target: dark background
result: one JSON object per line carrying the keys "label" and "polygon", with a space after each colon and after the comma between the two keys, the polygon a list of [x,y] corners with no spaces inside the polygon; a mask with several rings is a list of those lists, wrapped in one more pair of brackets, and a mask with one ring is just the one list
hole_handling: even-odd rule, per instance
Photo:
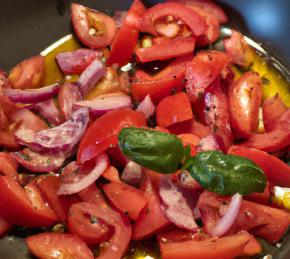
{"label": "dark background", "polygon": [[[36,54],[61,37],[71,32],[69,12],[69,5],[71,1],[67,0],[2,0],[0,10],[0,67],[6,71],[23,59]],[[229,16],[231,25],[247,35],[251,36],[260,42],[274,54],[290,67],[290,0],[225,0],[221,2],[226,9]],[[108,13],[113,10],[126,10],[129,6],[132,0],[74,0],[88,6]],[[144,0],[145,4],[160,2],[156,0]]]}
{"label": "dark background", "polygon": [[[67,0],[1,0],[0,11],[0,68],[7,71],[16,64],[27,57],[35,55],[39,53],[48,46],[63,36],[71,33],[71,28],[69,12],[69,6],[71,1]],[[230,26],[255,39],[268,49],[278,58],[290,67],[290,0],[224,0],[220,2],[225,9],[230,19]],[[25,243],[23,239],[14,239],[7,237],[0,240],[0,258],[13,259],[31,258],[25,247]],[[76,0],[73,2],[78,2],[107,13],[110,13],[114,10],[127,10],[132,0]],[[282,250],[273,257],[277,258],[290,258],[290,237],[288,234],[288,245],[283,246]],[[143,0],[147,5],[160,2],[156,0]]]}

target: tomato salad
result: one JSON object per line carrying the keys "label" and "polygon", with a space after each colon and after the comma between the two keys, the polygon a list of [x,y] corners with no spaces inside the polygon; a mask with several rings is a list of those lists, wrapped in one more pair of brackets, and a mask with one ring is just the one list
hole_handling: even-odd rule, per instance
{"label": "tomato salad", "polygon": [[[290,141],[290,110],[278,93],[270,98],[263,98],[263,77],[250,69],[255,53],[247,44],[241,33],[232,30],[229,37],[221,39],[220,24],[227,23],[227,16],[215,2],[204,0],[172,0],[146,8],[140,0],[135,0],[127,12],[116,12],[115,18],[79,4],[71,4],[71,15],[74,32],[83,45],[79,50],[58,53],[54,58],[65,78],[47,86],[43,85],[46,68],[45,58],[40,55],[25,60],[13,68],[8,75],[1,71],[0,78],[0,237],[19,229],[37,229],[39,233],[26,236],[27,246],[33,255],[39,258],[90,258],[115,259],[130,255],[130,248],[136,241],[153,240],[158,244],[159,254],[162,259],[227,258],[259,256],[262,250],[260,238],[273,245],[282,239],[290,225],[290,168],[288,164]],[[222,50],[215,50],[216,42],[223,46]],[[66,80],[71,74],[75,80]]]}

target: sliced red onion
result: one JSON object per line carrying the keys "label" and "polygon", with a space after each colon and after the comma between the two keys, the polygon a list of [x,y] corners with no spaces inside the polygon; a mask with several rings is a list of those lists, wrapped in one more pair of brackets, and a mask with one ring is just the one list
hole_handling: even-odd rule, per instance
{"label": "sliced red onion", "polygon": [[217,141],[214,135],[210,135],[206,137],[201,139],[198,146],[199,146],[198,151],[198,152],[205,151],[214,150],[218,150],[220,149]]}
{"label": "sliced red onion", "polygon": [[77,193],[83,190],[89,186],[97,180],[103,173],[109,165],[109,158],[105,153],[101,153],[95,158],[79,167],[75,164],[69,164],[63,171],[60,177],[61,183],[59,189],[57,193],[59,195],[69,195]]}
{"label": "sliced red onion", "polygon": [[66,120],[68,120],[70,117],[73,111],[73,106],[75,102],[83,99],[83,96],[78,85],[73,83],[65,83],[60,86],[59,94],[58,96],[58,100],[61,112]]}
{"label": "sliced red onion", "polygon": [[105,74],[106,72],[106,70],[102,62],[98,60],[95,60],[84,70],[80,77],[78,81],[78,83],[84,96],[88,93]]}
{"label": "sliced red onion", "polygon": [[12,153],[13,157],[24,167],[29,170],[33,172],[49,172],[54,171],[62,167],[63,164],[65,160],[65,156],[62,154],[53,155],[41,154],[33,151],[27,148],[26,148],[19,152]]}
{"label": "sliced red onion", "polygon": [[223,217],[218,221],[216,225],[211,232],[211,235],[217,237],[223,236],[230,228],[232,226],[236,219],[239,213],[242,201],[242,195],[241,195],[238,193],[233,196],[232,197],[228,207]]}
{"label": "sliced red onion", "polygon": [[186,170],[182,170],[182,171],[179,175],[178,173],[177,181],[177,185],[182,188],[197,190],[202,190],[202,188],[200,184],[192,177],[191,177],[190,173]]}
{"label": "sliced red onion", "polygon": [[141,102],[136,110],[138,112],[143,113],[146,119],[147,119],[154,114],[155,110],[155,106],[151,99],[150,95],[147,95],[142,102]]}
{"label": "sliced red onion", "polygon": [[46,101],[35,104],[30,107],[25,106],[27,107],[26,108],[39,112],[47,121],[55,126],[61,124],[63,121],[62,117],[58,108],[57,107],[53,98],[47,100]]}
{"label": "sliced red onion", "polygon": [[159,193],[163,203],[162,208],[164,214],[172,223],[181,228],[186,229],[190,231],[195,231],[199,228],[194,219],[193,211],[188,204],[183,194],[172,182],[167,176],[162,176],[160,182]]}
{"label": "sliced red onion", "polygon": [[78,50],[71,52],[62,52],[56,55],[56,60],[61,69],[64,74],[79,74],[83,72],[95,59],[102,57],[102,52],[98,50],[84,49],[78,49]]}
{"label": "sliced red onion", "polygon": [[116,11],[114,15],[114,17],[116,24],[117,28],[120,28],[127,15],[127,11]]}
{"label": "sliced red onion", "polygon": [[126,165],[121,176],[121,178],[122,180],[130,185],[137,187],[139,187],[140,186],[143,174],[142,167],[138,164],[132,161],[129,161]]}
{"label": "sliced red onion", "polygon": [[12,101],[22,103],[36,103],[44,101],[54,96],[58,93],[59,89],[59,87],[58,83],[56,83],[51,85],[40,88],[34,89],[24,89],[26,90],[19,89],[5,88],[3,89],[3,93],[11,99]]}
{"label": "sliced red onion", "polygon": [[104,114],[107,112],[118,109],[125,108],[131,108],[132,106],[132,100],[130,96],[122,94],[123,93],[109,93],[111,94],[107,94],[99,96],[91,100],[87,100],[76,102],[75,105],[77,107],[88,107],[93,115],[99,116]]}
{"label": "sliced red onion", "polygon": [[73,113],[70,119],[64,123],[59,126],[45,130],[34,132],[31,130],[22,127],[17,131],[15,135],[17,140],[19,144],[24,145],[35,151],[52,153],[56,153],[61,152],[68,153],[73,150],[73,149],[80,139],[84,133],[87,127],[89,119],[89,112],[88,108],[81,108]]}

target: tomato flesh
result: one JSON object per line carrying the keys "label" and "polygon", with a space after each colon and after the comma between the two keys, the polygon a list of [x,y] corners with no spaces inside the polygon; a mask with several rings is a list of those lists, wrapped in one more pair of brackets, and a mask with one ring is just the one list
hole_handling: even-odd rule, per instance
{"label": "tomato flesh", "polygon": [[131,109],[120,109],[108,113],[97,119],[91,125],[87,130],[80,143],[77,156],[77,160],[79,164],[83,164],[84,162],[92,159],[102,152],[109,148],[111,146],[117,146],[117,136],[119,132],[122,128],[131,126],[140,127],[146,125],[146,121],[143,115]]}

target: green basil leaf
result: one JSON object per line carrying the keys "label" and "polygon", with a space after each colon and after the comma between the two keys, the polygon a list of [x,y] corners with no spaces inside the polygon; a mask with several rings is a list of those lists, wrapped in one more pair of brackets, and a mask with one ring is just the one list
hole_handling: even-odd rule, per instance
{"label": "green basil leaf", "polygon": [[230,155],[226,155],[219,151],[208,151],[204,152],[201,152],[187,161],[186,166],[190,172],[192,177],[201,184],[202,187],[208,190],[216,193],[220,195],[233,195],[237,193],[244,195],[256,192],[263,192],[266,185],[266,178],[261,168],[248,159],[238,156]]}
{"label": "green basil leaf", "polygon": [[161,173],[172,173],[179,169],[182,160],[184,156],[184,149],[182,144],[179,138],[174,135],[151,130],[142,129],[138,128],[125,128],[120,131],[118,138],[119,146],[124,155],[128,157],[131,160],[145,167]]}

